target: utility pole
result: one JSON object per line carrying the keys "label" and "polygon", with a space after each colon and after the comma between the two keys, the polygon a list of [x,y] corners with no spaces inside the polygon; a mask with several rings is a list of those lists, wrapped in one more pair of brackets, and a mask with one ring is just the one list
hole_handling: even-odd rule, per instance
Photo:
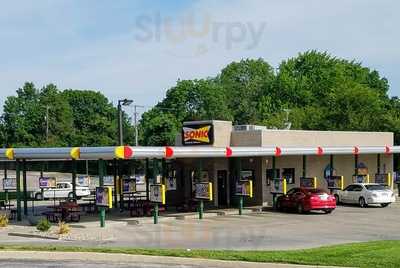
{"label": "utility pole", "polygon": [[137,108],[144,108],[144,106],[138,105],[134,105],[134,117],[135,133],[135,146],[136,146],[140,145],[138,143],[138,115]]}
{"label": "utility pole", "polygon": [[49,110],[50,108],[47,104],[46,109],[46,119],[45,117],[46,121],[46,144],[48,144],[49,138]]}

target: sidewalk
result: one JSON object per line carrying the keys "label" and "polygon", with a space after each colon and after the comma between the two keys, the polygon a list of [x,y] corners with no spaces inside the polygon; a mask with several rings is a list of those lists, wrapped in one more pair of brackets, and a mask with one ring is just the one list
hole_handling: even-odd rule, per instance
{"label": "sidewalk", "polygon": [[94,253],[78,252],[41,252],[21,251],[23,252],[15,251],[5,251],[0,253],[0,260],[24,260],[47,261],[76,261],[104,263],[110,264],[110,265],[118,263],[127,264],[161,264],[168,265],[191,266],[195,265],[201,267],[230,268],[309,268],[314,267],[327,268],[329,266],[312,266],[283,264],[261,263],[242,262],[236,261],[224,261],[188,258],[149,256],[121,254]]}

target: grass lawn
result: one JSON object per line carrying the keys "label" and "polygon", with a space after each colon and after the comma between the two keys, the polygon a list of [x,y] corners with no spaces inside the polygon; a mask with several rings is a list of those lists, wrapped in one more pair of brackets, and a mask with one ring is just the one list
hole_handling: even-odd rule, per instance
{"label": "grass lawn", "polygon": [[79,252],[121,253],[128,254],[184,257],[240,261],[259,262],[288,263],[295,264],[323,265],[336,266],[361,267],[383,267],[387,268],[392,267],[400,267],[400,241],[373,241],[375,242],[357,243],[332,246],[303,250],[279,251],[236,251],[214,250],[196,250],[188,251],[184,250],[154,249],[116,248],[98,247],[94,248],[61,246],[4,245],[0,245],[0,250],[44,251]]}

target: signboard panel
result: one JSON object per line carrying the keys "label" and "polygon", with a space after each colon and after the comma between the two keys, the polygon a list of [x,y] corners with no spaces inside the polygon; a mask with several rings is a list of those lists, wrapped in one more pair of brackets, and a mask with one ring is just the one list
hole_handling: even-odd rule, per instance
{"label": "signboard panel", "polygon": [[110,187],[96,187],[96,206],[112,208],[112,188]]}
{"label": "signboard panel", "polygon": [[329,189],[336,190],[340,190],[344,189],[344,180],[343,176],[331,176],[327,178],[328,188]]}
{"label": "signboard panel", "polygon": [[126,177],[124,178],[123,179],[123,193],[135,193],[136,191],[136,179],[134,178]]}
{"label": "signboard panel", "polygon": [[353,183],[368,183],[369,181],[369,177],[368,175],[364,175],[358,174],[360,175],[353,175]]}
{"label": "signboard panel", "polygon": [[171,172],[173,173],[170,173],[166,179],[166,187],[168,191],[177,190],[177,181],[175,171]]}
{"label": "signboard panel", "polygon": [[276,194],[286,194],[287,189],[286,180],[287,179],[278,178],[276,178],[272,180],[271,187],[271,193]]}
{"label": "signboard panel", "polygon": [[56,187],[57,181],[55,177],[40,177],[39,180],[39,188],[54,188]]}
{"label": "signboard panel", "polygon": [[314,177],[314,178],[301,177],[300,180],[300,187],[305,188],[315,188],[313,189],[317,188],[317,178]]}
{"label": "signboard panel", "polygon": [[182,143],[184,146],[187,145],[212,145],[214,142],[214,129],[212,124],[197,124],[195,125],[187,125],[183,126],[182,131]]}
{"label": "signboard panel", "polygon": [[242,181],[246,181],[253,180],[254,172],[253,170],[241,170],[240,175],[240,180]]}
{"label": "signboard panel", "polygon": [[165,204],[166,200],[165,199],[165,185],[159,184],[152,184],[154,185],[150,185],[150,200],[151,202]]}
{"label": "signboard panel", "polygon": [[104,185],[107,186],[113,186],[114,184],[114,177],[112,176],[104,176],[103,181],[104,181]]}
{"label": "signboard panel", "polygon": [[381,184],[384,185],[388,185],[389,183],[389,174],[375,174],[375,183]]}
{"label": "signboard panel", "polygon": [[91,182],[91,180],[89,176],[78,176],[77,180],[77,184],[80,186],[82,186],[89,187]]}
{"label": "signboard panel", "polygon": [[212,183],[208,182],[204,182],[202,183],[196,183],[195,186],[195,197],[196,199],[200,199],[212,201]]}
{"label": "signboard panel", "polygon": [[17,182],[16,178],[12,178],[8,177],[10,178],[3,178],[3,190],[16,190],[16,186]]}
{"label": "signboard panel", "polygon": [[253,196],[253,185],[252,180],[248,180],[244,181],[238,181],[236,185],[236,195],[243,196],[247,196],[252,198]]}

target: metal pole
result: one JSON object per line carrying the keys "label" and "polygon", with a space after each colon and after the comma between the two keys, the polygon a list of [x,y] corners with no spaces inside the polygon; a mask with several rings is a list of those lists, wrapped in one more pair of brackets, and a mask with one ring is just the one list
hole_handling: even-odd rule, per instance
{"label": "metal pole", "polygon": [[135,145],[138,146],[138,132],[137,117],[137,105],[134,105],[134,116],[135,132]]}
{"label": "metal pole", "polygon": [[380,171],[381,163],[381,155],[379,154],[377,154],[377,174],[380,174],[381,170]]}
{"label": "metal pole", "polygon": [[[4,178],[7,179],[8,177],[8,172],[7,167],[8,169],[8,164],[7,162],[3,162],[4,164]],[[9,204],[8,191],[9,190],[5,190],[5,197],[6,201],[5,199],[6,204]]]}
{"label": "metal pole", "polygon": [[243,198],[242,194],[239,198],[239,215],[242,215],[243,213]]}
{"label": "metal pole", "polygon": [[154,219],[152,220],[154,220],[154,224],[158,224],[158,220],[159,212],[158,203],[154,203],[154,211],[153,215]]}
{"label": "metal pole", "polygon": [[117,208],[118,200],[118,195],[117,191],[118,187],[118,178],[117,165],[117,161],[115,158],[113,161],[113,169],[114,185],[114,203],[116,208]]}
{"label": "metal pole", "polygon": [[21,177],[20,162],[18,159],[16,162],[16,187],[17,207],[17,221],[21,221],[22,220],[21,209],[21,197],[20,193],[21,181],[20,183]]}
{"label": "metal pole", "polygon": [[28,209],[27,192],[27,177],[26,166],[26,162],[27,161],[23,160],[23,167],[22,165],[23,171],[23,197],[24,211],[24,215],[27,216],[28,214]]}
{"label": "metal pole", "polygon": [[73,195],[74,199],[77,197],[76,192],[76,187],[77,171],[77,164],[75,159],[73,159],[72,162],[72,181],[73,191]]}
{"label": "metal pole", "polygon": [[[274,156],[272,156],[272,160],[273,180],[277,178],[276,165],[276,157]],[[273,193],[273,207],[275,210],[276,206],[276,193]]]}
{"label": "metal pole", "polygon": [[302,169],[303,167],[302,174],[303,178],[306,178],[307,170],[307,156],[305,155],[302,156],[303,160],[302,158],[303,162],[303,166]]}
{"label": "metal pole", "polygon": [[48,144],[49,138],[49,108],[51,107],[47,106],[46,107],[46,144]]}
{"label": "metal pole", "polygon": [[118,170],[117,168],[118,176],[119,191],[120,199],[120,211],[122,212],[124,208],[124,202],[123,187],[123,183],[122,179],[123,175],[122,176],[123,170],[123,166],[124,162],[122,160],[118,160]]}
{"label": "metal pole", "polygon": [[146,200],[149,201],[149,196],[150,176],[149,163],[149,159],[144,160],[146,161],[145,166],[145,170],[146,186]]}
{"label": "metal pole", "polygon": [[[99,167],[99,183],[100,187],[103,187],[104,185],[104,161],[105,160],[101,159],[98,161]],[[105,227],[105,209],[104,207],[100,207],[100,227],[103,228]]]}
{"label": "metal pole", "polygon": [[355,166],[354,165],[355,171],[355,175],[358,176],[358,155],[355,155],[354,158],[354,164]]}
{"label": "metal pole", "polygon": [[199,219],[202,220],[203,218],[204,208],[204,204],[203,200],[200,200],[199,205]]}
{"label": "metal pole", "polygon": [[[241,163],[242,165],[241,160],[240,158],[236,158],[236,183],[240,183],[239,182],[241,179],[241,169],[242,171]],[[239,196],[239,215],[242,215],[243,203],[243,196]]]}

